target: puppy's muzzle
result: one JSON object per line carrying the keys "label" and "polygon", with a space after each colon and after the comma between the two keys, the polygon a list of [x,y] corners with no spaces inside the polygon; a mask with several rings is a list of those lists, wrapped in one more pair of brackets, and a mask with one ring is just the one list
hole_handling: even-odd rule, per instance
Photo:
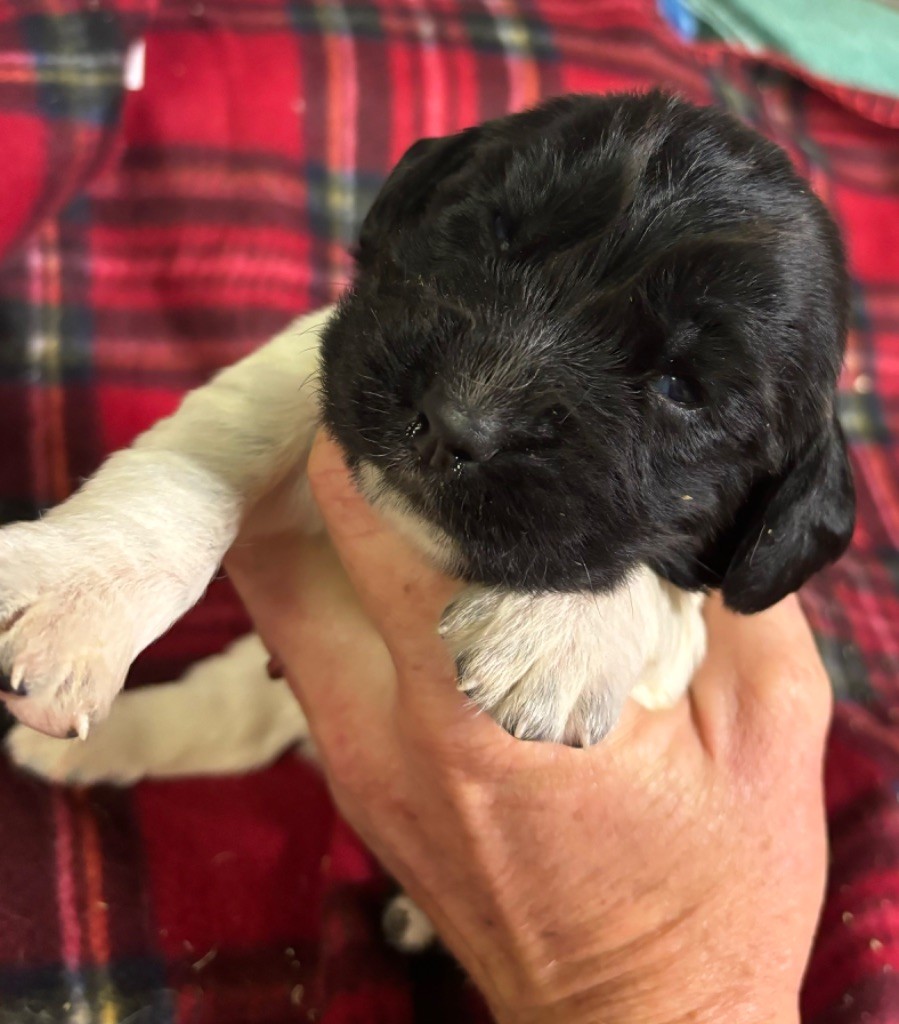
{"label": "puppy's muzzle", "polygon": [[433,385],[421,399],[419,414],[412,427],[413,443],[424,468],[441,473],[449,473],[466,463],[485,463],[502,450],[503,430],[499,419],[485,411],[469,406],[449,397],[440,385]]}

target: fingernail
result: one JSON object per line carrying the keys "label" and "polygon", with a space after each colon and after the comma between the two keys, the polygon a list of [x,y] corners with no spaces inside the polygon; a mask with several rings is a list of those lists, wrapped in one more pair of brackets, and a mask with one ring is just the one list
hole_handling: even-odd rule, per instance
{"label": "fingernail", "polygon": [[89,716],[85,713],[81,713],[76,720],[76,734],[82,741],[86,741],[88,737],[90,728],[90,723]]}

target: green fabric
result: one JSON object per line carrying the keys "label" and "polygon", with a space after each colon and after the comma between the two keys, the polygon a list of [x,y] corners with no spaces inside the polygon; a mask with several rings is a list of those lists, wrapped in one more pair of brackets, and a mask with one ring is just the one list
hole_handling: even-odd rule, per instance
{"label": "green fabric", "polygon": [[899,7],[894,0],[687,0],[687,5],[702,23],[723,39],[738,42],[751,49],[780,51],[819,76],[889,95],[899,95]]}

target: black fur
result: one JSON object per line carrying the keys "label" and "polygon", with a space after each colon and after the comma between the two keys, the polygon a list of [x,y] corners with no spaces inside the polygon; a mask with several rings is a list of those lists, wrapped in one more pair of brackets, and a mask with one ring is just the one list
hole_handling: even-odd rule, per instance
{"label": "black fur", "polygon": [[[567,97],[447,138],[416,142],[389,177],[362,226],[356,278],[323,340],[324,419],[355,467],[366,460],[381,468],[390,484],[457,542],[467,579],[524,590],[609,588],[641,562],[684,588],[720,587],[729,606],[748,613],[770,605],[842,553],[852,534],[855,498],[842,435],[834,416],[834,390],[845,347],[847,288],[839,235],[826,211],[780,149],[722,112],[656,94]],[[435,389],[491,426],[499,450],[484,460],[423,467],[413,434],[425,395]],[[679,378],[680,404],[670,401],[671,377]]]}

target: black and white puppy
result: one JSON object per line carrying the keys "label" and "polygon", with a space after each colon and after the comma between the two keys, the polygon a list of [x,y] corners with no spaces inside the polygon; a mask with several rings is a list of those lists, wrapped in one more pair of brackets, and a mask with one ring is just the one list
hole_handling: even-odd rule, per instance
{"label": "black and white puppy", "polygon": [[195,669],[182,684],[126,694],[102,725],[133,658],[199,598],[228,548],[273,530],[322,528],[304,476],[308,450],[321,421],[340,443],[366,497],[440,565],[469,584],[444,617],[441,630],[457,658],[460,688],[515,736],[580,745],[596,743],[613,727],[628,693],[650,707],[676,701],[704,653],[701,595],[718,588],[730,608],[750,614],[773,604],[843,552],[853,531],[854,489],[833,401],[846,335],[847,288],[839,237],[826,211],[780,150],[726,114],[656,94],[562,97],[534,110],[411,147],[384,185],[362,227],[353,284],[336,307],[303,320],[187,398],[179,411],[109,460],[81,490],[38,523],[13,525],[0,533],[0,658],[9,709],[24,723],[54,736],[94,733],[86,744],[65,743],[16,728],[8,744],[15,759],[53,778],[86,781],[247,769],[305,736],[305,724],[286,689],[265,679],[263,651],[252,638]]}

